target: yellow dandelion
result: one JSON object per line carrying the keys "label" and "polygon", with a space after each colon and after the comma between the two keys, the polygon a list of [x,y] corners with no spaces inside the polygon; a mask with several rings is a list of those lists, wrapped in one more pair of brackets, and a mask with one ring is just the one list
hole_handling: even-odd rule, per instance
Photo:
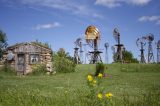
{"label": "yellow dandelion", "polygon": [[114,95],[112,93],[109,93],[105,94],[106,98],[108,98],[108,99],[112,97]]}
{"label": "yellow dandelion", "polygon": [[90,75],[89,74],[87,78],[89,82],[93,81],[93,77]]}
{"label": "yellow dandelion", "polygon": [[98,82],[95,80],[93,80],[93,84],[96,84]]}
{"label": "yellow dandelion", "polygon": [[93,80],[92,83],[93,86],[96,86],[97,81],[95,80]]}
{"label": "yellow dandelion", "polygon": [[101,101],[103,97],[102,93],[98,93],[97,97],[98,97]]}
{"label": "yellow dandelion", "polygon": [[103,74],[101,73],[99,73],[98,76],[100,78],[102,78]]}

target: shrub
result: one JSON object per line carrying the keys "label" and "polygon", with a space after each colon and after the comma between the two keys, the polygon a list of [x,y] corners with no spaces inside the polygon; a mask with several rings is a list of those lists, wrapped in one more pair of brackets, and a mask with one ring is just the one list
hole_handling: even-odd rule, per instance
{"label": "shrub", "polygon": [[57,55],[55,56],[54,57],[53,65],[54,71],[62,73],[67,73],[76,71],[75,70],[75,66],[76,66],[74,62],[65,57],[60,57]]}
{"label": "shrub", "polygon": [[100,73],[104,74],[105,66],[103,63],[97,63],[96,65],[96,69],[95,76],[98,76],[99,72]]}
{"label": "shrub", "polygon": [[15,72],[16,72],[14,68],[13,68],[7,63],[5,64],[3,64],[5,65],[1,67],[0,70],[2,72],[3,72],[11,74],[15,74]]}
{"label": "shrub", "polygon": [[65,52],[66,51],[62,48],[61,47],[57,53],[53,53],[53,66],[52,64],[54,71],[62,73],[65,73],[74,72],[75,70],[76,65],[73,60],[71,56],[69,56],[69,54]]}
{"label": "shrub", "polygon": [[47,72],[46,65],[44,64],[39,63],[41,64],[36,64],[31,68],[33,68],[32,71],[33,76],[34,75],[41,74],[45,74]]}

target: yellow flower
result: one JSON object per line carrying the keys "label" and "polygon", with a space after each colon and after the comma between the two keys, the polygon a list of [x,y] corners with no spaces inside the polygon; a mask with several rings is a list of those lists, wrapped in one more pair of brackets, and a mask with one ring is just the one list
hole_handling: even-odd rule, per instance
{"label": "yellow flower", "polygon": [[89,74],[87,78],[89,82],[93,81],[93,77],[90,75]]}
{"label": "yellow flower", "polygon": [[101,73],[99,73],[98,76],[100,78],[102,78],[103,74]]}
{"label": "yellow flower", "polygon": [[105,94],[106,98],[108,98],[108,99],[112,97],[114,95],[112,93],[109,93]]}
{"label": "yellow flower", "polygon": [[97,97],[98,97],[101,101],[103,97],[102,93],[98,93]]}
{"label": "yellow flower", "polygon": [[93,80],[93,84],[96,84],[98,82],[95,80]]}
{"label": "yellow flower", "polygon": [[95,80],[93,80],[92,83],[93,86],[96,86],[97,81]]}

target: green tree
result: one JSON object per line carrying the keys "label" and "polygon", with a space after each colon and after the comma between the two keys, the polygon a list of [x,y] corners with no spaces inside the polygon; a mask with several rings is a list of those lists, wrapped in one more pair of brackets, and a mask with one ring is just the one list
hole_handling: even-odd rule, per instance
{"label": "green tree", "polygon": [[7,43],[7,37],[5,32],[4,34],[4,32],[0,30],[0,60],[2,57],[3,53],[6,48],[8,44]]}
{"label": "green tree", "polygon": [[60,48],[57,53],[58,56],[61,57],[67,57],[68,54],[66,53],[64,48]]}
{"label": "green tree", "polygon": [[126,50],[122,52],[124,62],[131,63],[138,63],[138,60],[135,58],[134,57],[132,53],[132,52]]}

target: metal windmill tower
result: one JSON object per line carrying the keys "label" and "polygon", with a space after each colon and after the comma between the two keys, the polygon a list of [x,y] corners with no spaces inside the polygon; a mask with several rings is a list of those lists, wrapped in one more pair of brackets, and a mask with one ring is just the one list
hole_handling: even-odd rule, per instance
{"label": "metal windmill tower", "polygon": [[91,54],[91,58],[90,63],[93,64],[97,63],[98,62],[102,62],[101,58],[100,53],[102,53],[102,52],[98,50],[98,42],[100,39],[100,34],[98,29],[94,26],[88,26],[85,32],[85,38],[88,45],[92,48],[93,48],[93,51],[89,52]]}
{"label": "metal windmill tower", "polygon": [[105,52],[105,61],[108,65],[108,51],[109,43],[105,43],[104,46],[106,51]]}
{"label": "metal windmill tower", "polygon": [[79,48],[78,49],[79,42],[79,38],[73,43],[75,44],[74,53],[74,60],[76,64],[77,64],[81,63],[78,52]]}
{"label": "metal windmill tower", "polygon": [[78,39],[74,42],[76,42],[76,46],[78,46],[80,50],[79,51],[80,56],[79,59],[80,57],[80,62],[83,63],[83,53],[84,51],[82,49],[82,38],[76,38]]}
{"label": "metal windmill tower", "polygon": [[113,31],[113,35],[117,43],[115,46],[117,47],[117,50],[115,54],[116,55],[115,58],[116,58],[116,62],[123,62],[122,50],[123,44],[120,43],[120,34],[118,29],[116,27]]}
{"label": "metal windmill tower", "polygon": [[160,40],[158,40],[157,45],[157,63],[160,63]]}
{"label": "metal windmill tower", "polygon": [[152,43],[154,39],[154,35],[152,34],[148,34],[148,35],[144,37],[148,42],[148,63],[153,63],[154,61],[154,56],[153,52]]}
{"label": "metal windmill tower", "polygon": [[145,38],[143,36],[142,38],[138,38],[136,42],[137,47],[140,47],[140,51],[141,53],[140,58],[141,56],[140,63],[146,63],[144,55],[144,50],[145,52],[144,47],[146,45]]}
{"label": "metal windmill tower", "polygon": [[83,48],[82,40],[83,39],[81,39],[79,47],[80,47],[80,57],[81,63],[84,63],[83,58],[83,54],[84,52],[82,46]]}
{"label": "metal windmill tower", "polygon": [[115,56],[116,53],[115,48],[116,50],[115,46],[112,46],[111,48],[113,52],[113,61],[116,62],[116,57],[115,59],[116,54]]}

